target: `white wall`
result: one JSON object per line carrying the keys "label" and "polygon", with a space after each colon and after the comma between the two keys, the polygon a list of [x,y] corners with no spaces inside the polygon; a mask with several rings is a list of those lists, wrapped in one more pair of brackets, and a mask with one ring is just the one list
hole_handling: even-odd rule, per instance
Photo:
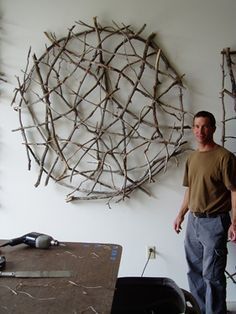
{"label": "white wall", "polygon": [[[150,198],[140,192],[134,193],[132,199],[108,209],[104,202],[82,202],[78,204],[64,202],[65,191],[52,183],[47,187],[33,187],[37,177],[36,169],[28,173],[26,156],[20,134],[11,132],[18,126],[17,115],[10,106],[16,81],[15,76],[19,76],[26,63],[26,57],[29,47],[40,57],[47,40],[42,32],[47,31],[55,32],[58,37],[67,33],[67,29],[80,19],[91,24],[95,15],[103,25],[111,24],[112,19],[139,28],[147,22],[146,34],[157,31],[157,40],[179,72],[186,74],[185,81],[188,88],[184,97],[186,109],[192,112],[202,109],[206,109],[214,112],[219,122],[221,117],[221,109],[219,95],[221,86],[220,51],[226,46],[236,50],[236,39],[235,35],[236,23],[235,15],[236,7],[236,0],[123,0],[39,0],[2,0],[0,9],[2,18],[1,63],[3,71],[7,74],[8,83],[1,86],[0,143],[0,216],[1,226],[0,238],[10,238],[32,231],[48,233],[60,240],[71,241],[82,241],[118,243],[123,246],[123,252],[119,276],[141,275],[146,259],[146,245],[156,245],[158,252],[158,259],[150,261],[145,273],[146,276],[166,276],[172,278],[183,288],[187,288],[186,269],[183,247],[184,230],[179,236],[173,231],[172,224],[181,203],[184,190],[181,185],[182,179],[184,156],[180,160],[180,164],[178,168],[171,164],[166,174],[162,174],[150,188],[156,197]],[[236,252],[235,246],[230,245],[229,266],[234,272]],[[236,286],[228,282],[228,300],[236,300]]]}

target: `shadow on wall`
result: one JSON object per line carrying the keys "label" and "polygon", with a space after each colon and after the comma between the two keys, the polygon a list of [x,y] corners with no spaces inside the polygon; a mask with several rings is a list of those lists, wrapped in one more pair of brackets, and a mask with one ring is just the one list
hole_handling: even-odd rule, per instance
{"label": "shadow on wall", "polygon": [[2,17],[2,11],[0,6],[0,94],[1,96],[1,92],[2,88],[1,87],[3,82],[6,82],[5,74],[2,71],[2,60],[1,49],[1,45],[3,38],[2,34],[3,34]]}

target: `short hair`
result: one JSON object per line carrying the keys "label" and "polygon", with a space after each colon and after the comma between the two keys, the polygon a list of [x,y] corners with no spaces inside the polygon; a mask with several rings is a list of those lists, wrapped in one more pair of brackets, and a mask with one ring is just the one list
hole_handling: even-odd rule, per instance
{"label": "short hair", "polygon": [[202,117],[208,118],[210,123],[210,126],[214,128],[216,128],[216,122],[215,118],[213,114],[207,111],[201,111],[197,112],[194,116],[193,123],[195,119],[195,118]]}

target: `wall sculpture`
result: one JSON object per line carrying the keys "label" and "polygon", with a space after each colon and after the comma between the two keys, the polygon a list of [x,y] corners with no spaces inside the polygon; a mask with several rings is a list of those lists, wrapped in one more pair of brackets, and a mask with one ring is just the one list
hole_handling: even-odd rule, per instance
{"label": "wall sculpture", "polygon": [[[236,83],[235,79],[236,67],[236,51],[231,51],[229,47],[222,50],[222,61],[221,65],[222,73],[222,86],[220,94],[221,98],[222,106],[222,125],[223,123],[222,132],[222,145],[231,147],[231,146],[235,147],[235,142],[236,138],[235,133],[236,111]],[[233,152],[236,153],[236,150]]]}
{"label": "wall sculpture", "polygon": [[19,116],[19,127],[13,131],[21,131],[28,158],[28,166],[30,170],[32,158],[38,165],[38,176],[35,187],[43,182],[46,186],[50,179],[69,188],[66,201],[107,199],[108,205],[112,201],[119,201],[129,197],[134,190],[139,189],[150,196],[147,183],[154,181],[157,174],[166,168],[169,160],[178,156],[184,149],[185,111],[183,105],[183,76],[179,75],[155,40],[155,34],[144,35],[145,25],[136,31],[129,26],[113,22],[111,26],[101,26],[95,17],[92,26],[80,21],[68,30],[67,36],[58,39],[54,33],[45,33],[50,43],[39,58],[29,50],[26,67],[22,78],[17,78],[18,83],[12,103]]}

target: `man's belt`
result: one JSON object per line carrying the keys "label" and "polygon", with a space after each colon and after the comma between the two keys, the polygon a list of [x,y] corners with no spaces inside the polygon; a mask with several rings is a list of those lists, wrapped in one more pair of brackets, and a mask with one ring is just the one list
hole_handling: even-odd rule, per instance
{"label": "man's belt", "polygon": [[206,213],[196,212],[192,212],[193,216],[199,218],[216,218],[216,217],[224,215],[228,213],[229,212],[219,213]]}

